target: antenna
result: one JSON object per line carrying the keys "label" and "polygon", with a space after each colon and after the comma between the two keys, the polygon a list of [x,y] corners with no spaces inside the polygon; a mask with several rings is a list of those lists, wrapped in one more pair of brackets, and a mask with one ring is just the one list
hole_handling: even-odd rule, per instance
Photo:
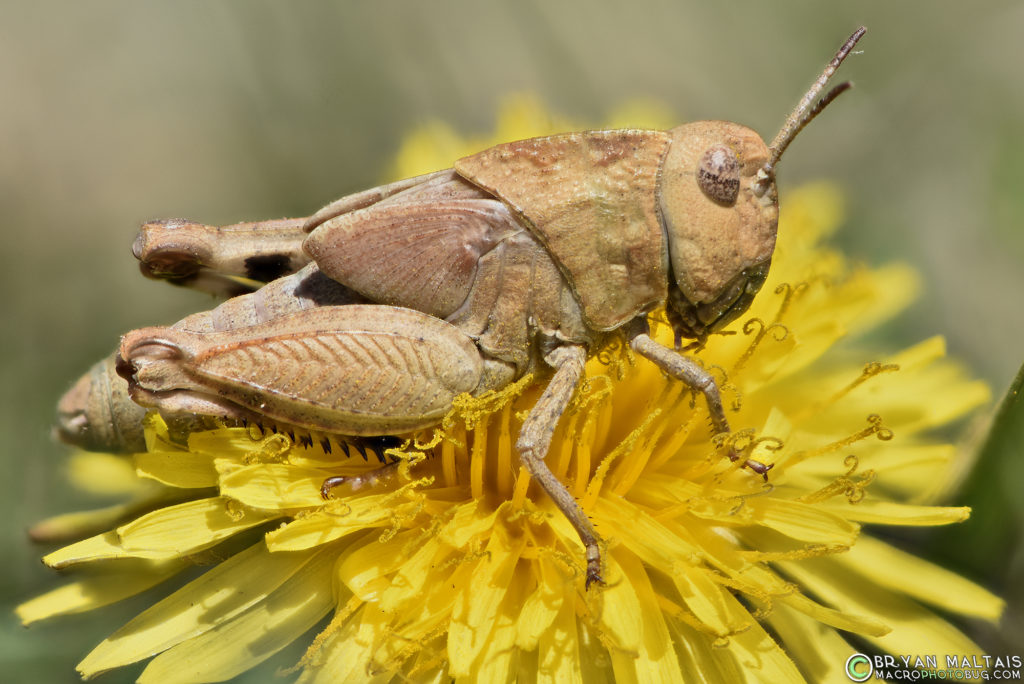
{"label": "antenna", "polygon": [[769,146],[771,155],[767,163],[759,170],[753,188],[756,195],[761,196],[767,189],[769,184],[774,178],[774,169],[785,150],[800,131],[837,97],[853,85],[849,82],[841,83],[833,88],[813,106],[810,105],[867,30],[862,25],[844,43],[786,120],[781,129]]}

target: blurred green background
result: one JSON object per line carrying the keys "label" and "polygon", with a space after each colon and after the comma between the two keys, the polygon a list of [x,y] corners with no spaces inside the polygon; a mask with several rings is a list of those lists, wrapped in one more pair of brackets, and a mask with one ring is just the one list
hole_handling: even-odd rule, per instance
{"label": "blurred green background", "polygon": [[[23,534],[32,520],[89,503],[67,487],[61,470],[68,451],[48,437],[55,403],[74,378],[115,346],[120,332],[170,321],[214,303],[207,297],[141,279],[129,248],[139,223],[150,218],[183,216],[214,224],[309,213],[331,199],[383,181],[404,132],[436,118],[474,135],[490,130],[499,101],[509,93],[534,92],[556,113],[595,123],[630,97],[660,100],[682,120],[721,118],[748,124],[769,138],[840,42],[861,23],[870,31],[840,73],[858,85],[804,132],[780,167],[780,193],[810,180],[831,179],[848,192],[848,218],[838,239],[853,256],[874,264],[896,259],[912,262],[926,279],[922,298],[887,330],[894,344],[943,333],[953,354],[1002,394],[1022,360],[1024,269],[1024,80],[1024,3],[1008,1],[970,3],[700,2],[689,0],[483,2],[466,0],[289,3],[260,0],[196,3],[41,1],[3,4],[0,30],[0,226],[5,243],[0,283],[6,302],[0,333],[0,425],[4,479],[0,667],[12,681],[74,682],[73,666],[94,644],[151,599],[22,630],[8,611],[15,603],[56,584]],[[987,506],[984,525],[969,528],[970,552],[940,536],[925,540],[943,562],[1006,594],[1017,604],[1002,627],[974,633],[994,652],[1020,652],[1021,553],[1019,501],[1007,509],[1021,467],[1004,458],[990,458],[970,490],[974,506]],[[265,666],[248,679],[262,682],[273,670]],[[132,679],[130,672],[105,677],[105,682]]]}

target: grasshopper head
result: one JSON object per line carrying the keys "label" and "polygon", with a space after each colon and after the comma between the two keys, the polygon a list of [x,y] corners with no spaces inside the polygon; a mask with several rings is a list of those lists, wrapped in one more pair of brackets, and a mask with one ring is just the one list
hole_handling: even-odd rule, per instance
{"label": "grasshopper head", "polygon": [[671,145],[664,163],[659,188],[659,204],[667,238],[674,287],[670,287],[668,306],[677,332],[681,336],[700,339],[729,322],[745,310],[764,281],[775,245],[778,211],[774,179],[758,194],[758,174],[770,158],[769,149],[755,132],[743,126],[723,121],[702,121],[673,128]]}
{"label": "grasshopper head", "polygon": [[725,121],[700,121],[671,129],[671,144],[662,166],[658,195],[662,221],[667,236],[669,260],[674,281],[669,288],[668,313],[678,337],[703,339],[744,312],[766,279],[775,244],[778,216],[775,168],[784,151],[800,130],[851,84],[847,82],[836,86],[815,104],[811,104],[866,30],[861,27],[847,40],[795,108],[771,143],[766,145],[757,133],[743,126]]}

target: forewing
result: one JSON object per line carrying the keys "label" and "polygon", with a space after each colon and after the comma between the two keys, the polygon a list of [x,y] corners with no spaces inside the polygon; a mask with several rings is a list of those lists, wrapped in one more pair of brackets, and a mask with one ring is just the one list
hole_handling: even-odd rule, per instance
{"label": "forewing", "polygon": [[338,216],[370,206],[400,193],[405,192],[412,188],[451,178],[453,173],[450,169],[446,169],[398,181],[345,196],[326,205],[306,220],[303,229],[308,233],[328,220]]}
{"label": "forewing", "polygon": [[328,220],[310,234],[304,246],[324,274],[378,303],[415,309],[444,319],[457,310],[467,298],[476,276],[478,260],[504,238],[523,229],[506,205],[499,200],[474,197],[438,198],[437,194],[419,193],[404,201],[400,197]]}

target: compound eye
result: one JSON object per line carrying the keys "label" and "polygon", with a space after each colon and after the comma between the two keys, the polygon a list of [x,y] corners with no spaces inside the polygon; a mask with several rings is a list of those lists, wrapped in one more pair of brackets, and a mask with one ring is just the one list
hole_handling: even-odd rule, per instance
{"label": "compound eye", "polygon": [[725,145],[714,145],[706,150],[699,163],[697,173],[697,182],[703,193],[715,202],[727,206],[733,205],[737,198],[740,185],[740,166],[738,158],[731,148]]}

